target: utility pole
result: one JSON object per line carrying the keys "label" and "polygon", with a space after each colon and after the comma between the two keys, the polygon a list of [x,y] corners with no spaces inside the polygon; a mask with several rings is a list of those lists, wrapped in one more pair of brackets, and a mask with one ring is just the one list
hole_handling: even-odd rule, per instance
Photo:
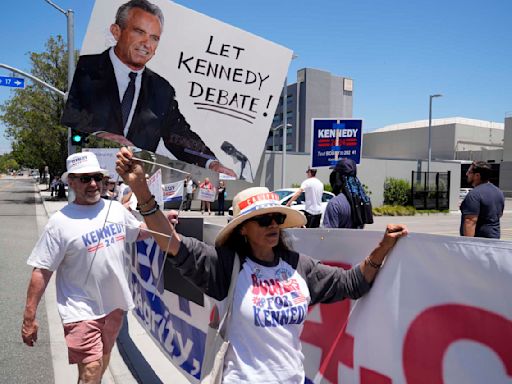
{"label": "utility pole", "polygon": [[435,94],[429,96],[429,119],[428,140],[428,157],[427,172],[428,176],[430,172],[431,158],[431,144],[432,138],[431,140],[432,132],[432,99],[438,97],[442,97],[442,94]]}
{"label": "utility pole", "polygon": [[[67,11],[57,5],[50,0],[44,0],[49,4],[66,16],[67,20],[67,42],[68,64],[68,72],[67,76],[68,84],[67,92],[69,93],[73,79],[75,69],[74,44],[74,10],[68,9]],[[73,147],[70,142],[71,133],[71,129],[68,127],[68,156],[73,153]]]}

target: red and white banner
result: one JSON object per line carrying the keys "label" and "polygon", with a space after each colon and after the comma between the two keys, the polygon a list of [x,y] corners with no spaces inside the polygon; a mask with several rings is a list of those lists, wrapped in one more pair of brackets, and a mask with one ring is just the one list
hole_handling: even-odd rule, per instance
{"label": "red and white banner", "polygon": [[[344,301],[334,304],[318,305],[311,308],[301,337],[304,351],[307,377],[316,383],[423,383],[428,384],[455,383],[512,383],[512,243],[493,240],[411,234],[406,238],[401,239],[386,261],[369,294],[358,301]],[[315,255],[326,263],[346,267],[356,264],[373,249],[382,235],[374,232],[352,230],[324,231],[291,230],[293,247],[307,254]]]}
{"label": "red and white banner", "polygon": [[[357,301],[346,300],[332,304],[323,304],[310,307],[301,338],[305,357],[306,383],[337,383],[372,384],[511,383],[512,377],[512,242],[416,234],[411,234],[399,242],[388,257],[369,294]],[[148,275],[149,265],[162,265],[154,246],[145,245],[138,250],[140,261],[146,256],[154,263],[143,263],[133,270],[131,282],[136,304],[135,314],[167,356],[193,382],[198,382],[210,306],[203,307],[190,303],[185,306],[184,299],[161,289],[151,288],[157,279],[148,276],[159,276],[159,267]],[[373,250],[382,237],[382,233],[357,230],[292,229],[284,231],[294,250],[313,256],[327,264],[348,268],[357,264]],[[203,233],[206,241],[211,243],[220,227],[206,224]],[[169,340],[175,337],[184,345],[171,347]],[[172,329],[173,333],[156,332],[160,329]],[[162,319],[158,325],[147,319]]]}

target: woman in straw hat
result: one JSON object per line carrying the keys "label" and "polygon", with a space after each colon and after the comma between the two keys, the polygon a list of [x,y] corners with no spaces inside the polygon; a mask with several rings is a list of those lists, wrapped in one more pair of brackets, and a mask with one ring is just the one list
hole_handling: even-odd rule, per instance
{"label": "woman in straw hat", "polygon": [[237,278],[233,297],[232,312],[227,325],[227,338],[231,342],[224,362],[223,383],[252,382],[304,383],[305,375],[303,365],[304,356],[301,351],[300,336],[309,304],[329,303],[348,298],[356,299],[367,293],[385,257],[399,238],[408,233],[404,225],[388,225],[383,238],[374,251],[358,265],[347,271],[340,268],[325,265],[309,257],[289,250],[281,238],[281,228],[302,227],[306,222],[304,214],[279,204],[278,197],[266,188],[260,187],[249,188],[237,194],[233,201],[234,219],[219,232],[215,242],[215,247],[194,239],[179,235],[160,211],[147,187],[141,165],[133,160],[129,150],[123,147],[118,154],[117,171],[134,192],[141,203],[140,211],[150,229],[166,235],[154,235],[160,247],[168,253],[169,259],[183,275],[192,281],[207,295],[219,301],[227,298],[235,257],[239,257],[241,267]]}

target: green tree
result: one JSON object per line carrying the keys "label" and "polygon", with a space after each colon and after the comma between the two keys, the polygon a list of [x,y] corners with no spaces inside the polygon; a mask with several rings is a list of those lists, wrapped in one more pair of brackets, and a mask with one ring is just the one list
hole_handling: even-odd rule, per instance
{"label": "green tree", "polygon": [[[24,88],[15,90],[12,97],[0,106],[0,118],[6,126],[5,136],[12,141],[12,157],[19,164],[26,167],[39,169],[41,173],[47,164],[52,174],[61,174],[65,169],[65,161],[67,154],[67,130],[59,123],[64,104],[61,96],[40,85],[33,83]],[[40,53],[30,52],[31,74],[61,90],[67,89],[67,54],[64,42],[61,36],[50,37],[45,46],[45,51]]]}
{"label": "green tree", "polygon": [[6,154],[0,155],[0,173],[5,173],[10,170],[15,170],[19,169],[19,166],[15,159],[14,159],[10,153]]}

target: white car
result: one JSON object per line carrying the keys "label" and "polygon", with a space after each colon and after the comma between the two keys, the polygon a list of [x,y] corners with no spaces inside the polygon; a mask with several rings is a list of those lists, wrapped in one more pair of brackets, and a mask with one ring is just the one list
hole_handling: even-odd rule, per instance
{"label": "white car", "polygon": [[[279,196],[279,201],[281,205],[286,205],[291,198],[300,188],[286,188],[284,189],[279,189],[272,192],[275,193]],[[292,203],[291,208],[301,211],[305,211],[305,195],[303,191],[296,200]],[[336,196],[332,193],[324,190],[322,197],[322,204],[321,202],[322,210],[322,215],[321,222],[323,222],[323,215],[329,200]],[[228,210],[229,217],[233,217],[233,210],[231,206]]]}
{"label": "white car", "polygon": [[459,197],[459,201],[462,202],[470,191],[473,189],[471,188],[460,188]]}

